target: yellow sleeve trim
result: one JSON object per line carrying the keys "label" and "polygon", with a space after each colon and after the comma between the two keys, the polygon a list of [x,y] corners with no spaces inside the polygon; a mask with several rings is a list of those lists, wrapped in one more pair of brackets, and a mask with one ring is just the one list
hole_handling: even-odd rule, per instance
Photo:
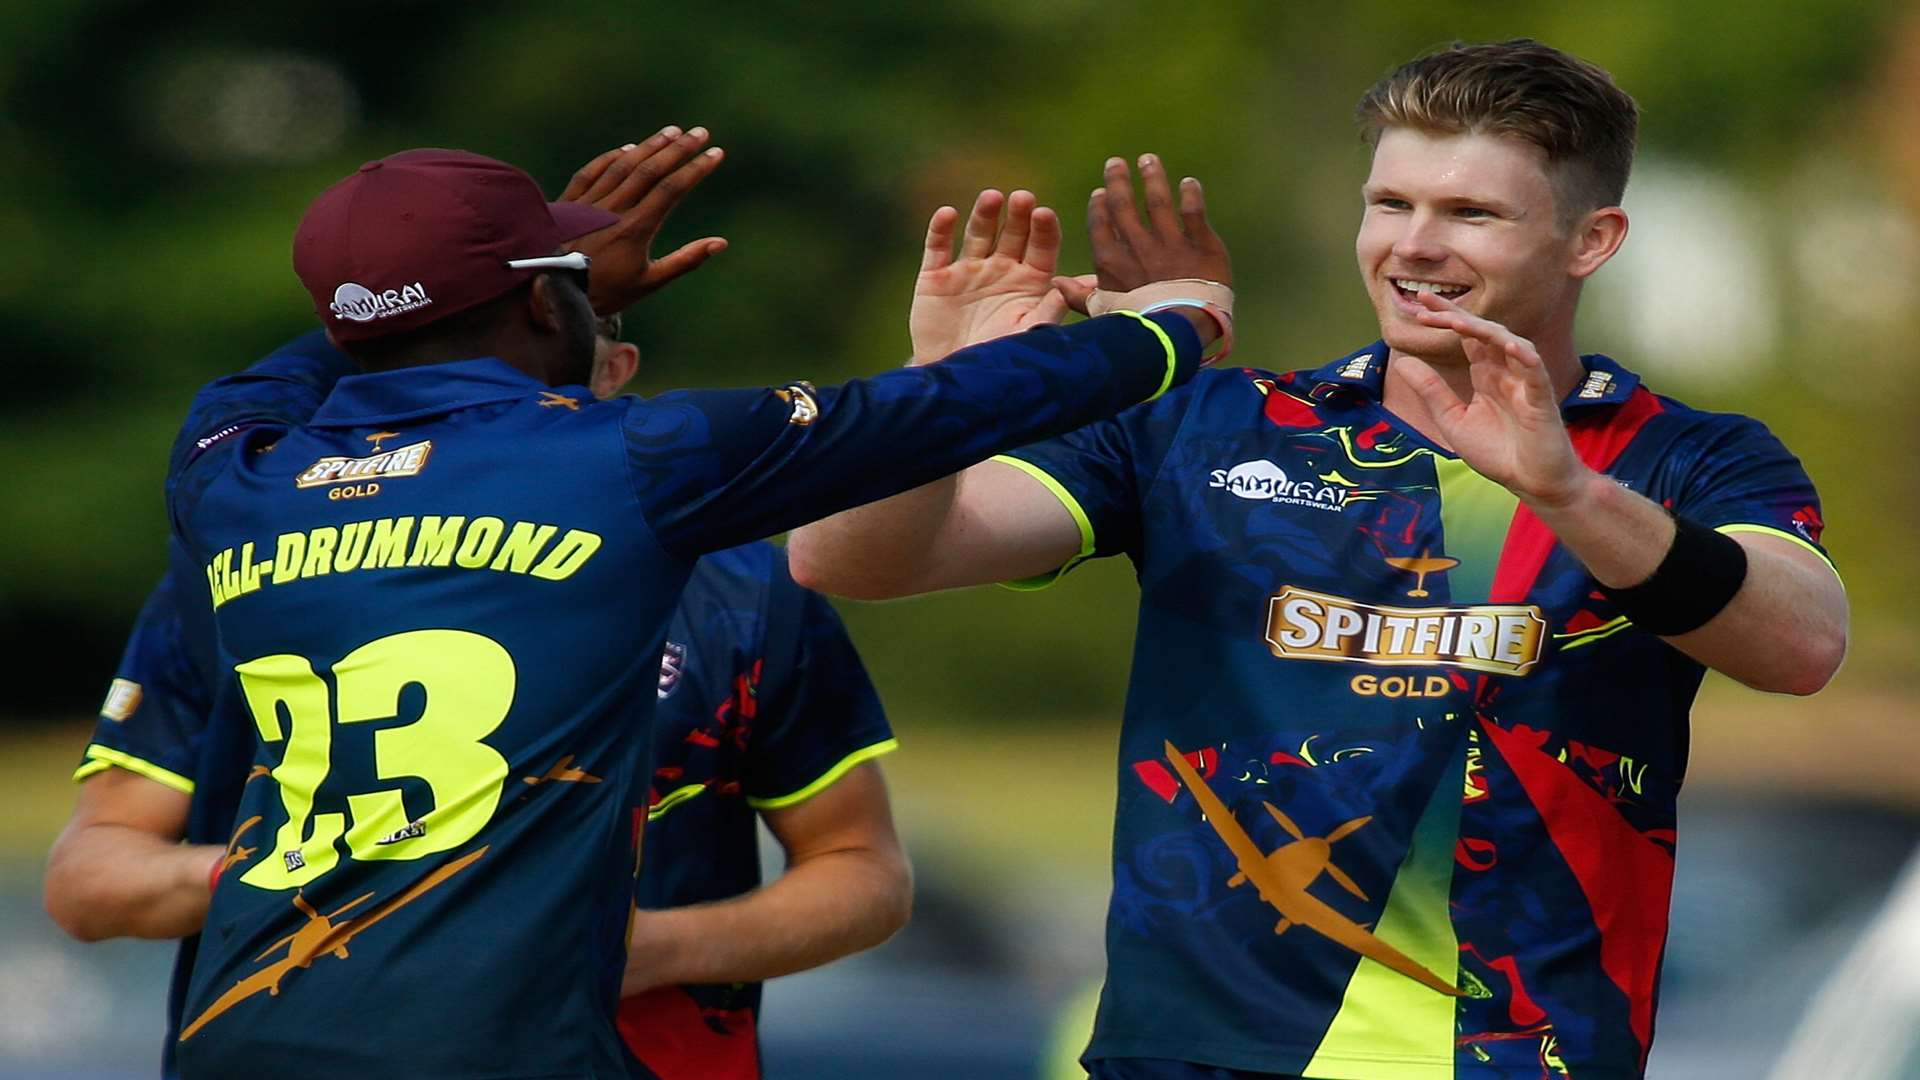
{"label": "yellow sleeve trim", "polygon": [[193,794],[195,786],[191,779],[116,749],[98,744],[90,744],[84,753],[87,759],[74,774],[75,781],[80,781],[111,766],[117,766],[189,795]]}
{"label": "yellow sleeve trim", "polygon": [[683,786],[670,792],[647,810],[647,818],[649,822],[657,820],[675,807],[703,793],[708,788],[703,782]]}
{"label": "yellow sleeve trim", "polygon": [[1126,316],[1136,320],[1153,332],[1165,351],[1166,361],[1166,372],[1162,382],[1157,390],[1145,400],[1150,402],[1157,399],[1170,389],[1177,370],[1177,353],[1171,338],[1161,326],[1137,312],[1124,310],[1110,313]]}
{"label": "yellow sleeve trim", "polygon": [[1829,556],[1817,547],[1791,532],[1765,525],[1736,523],[1717,527],[1716,531],[1726,534],[1745,532],[1762,534],[1780,537],[1793,543],[1819,557],[1840,580],[1839,572]]}
{"label": "yellow sleeve trim", "polygon": [[1018,591],[1036,591],[1050,586],[1074,566],[1092,556],[1095,549],[1095,533],[1090,519],[1076,498],[1052,476],[1036,465],[1008,455],[998,455],[990,459],[1013,467],[1033,477],[1058,499],[1068,511],[1079,529],[1081,541],[1080,551],[1060,567],[1052,572],[1016,581],[1001,583],[1003,587]]}
{"label": "yellow sleeve trim", "polygon": [[784,809],[801,803],[827,789],[853,768],[865,762],[898,749],[898,739],[890,738],[883,741],[855,751],[842,759],[814,781],[797,791],[787,795],[766,799],[747,798],[747,804],[759,811]]}

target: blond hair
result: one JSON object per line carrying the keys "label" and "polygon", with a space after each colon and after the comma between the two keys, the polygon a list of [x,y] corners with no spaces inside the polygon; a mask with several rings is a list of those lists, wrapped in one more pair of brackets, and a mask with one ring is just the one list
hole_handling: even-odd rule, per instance
{"label": "blond hair", "polygon": [[1523,139],[1545,151],[1563,222],[1590,210],[1619,204],[1624,194],[1636,149],[1638,105],[1599,66],[1525,38],[1486,44],[1454,44],[1404,64],[1370,88],[1355,109],[1365,140],[1374,145],[1383,130],[1400,127],[1436,134],[1485,134]]}

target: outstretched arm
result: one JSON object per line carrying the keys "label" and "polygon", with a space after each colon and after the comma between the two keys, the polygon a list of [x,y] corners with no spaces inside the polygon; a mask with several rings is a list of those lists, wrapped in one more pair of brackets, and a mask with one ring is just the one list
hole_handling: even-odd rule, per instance
{"label": "outstretched arm", "polygon": [[666,985],[753,982],[806,970],[882,943],[905,925],[911,911],[911,870],[894,831],[881,772],[869,761],[853,769],[826,790],[797,805],[764,813],[764,819],[787,853],[788,867],[774,883],[735,899],[634,914],[622,993],[628,996]]}
{"label": "outstretched arm", "polygon": [[[1649,581],[1675,542],[1676,521],[1664,508],[1587,466],[1575,454],[1541,357],[1530,342],[1433,294],[1422,293],[1424,323],[1458,332],[1471,365],[1473,397],[1465,402],[1426,364],[1409,356],[1396,359],[1399,374],[1422,399],[1446,443],[1477,472],[1511,489],[1606,588],[1623,590]],[[1725,607],[1698,628],[1664,639],[1698,661],[1759,690],[1810,695],[1824,686],[1839,667],[1846,649],[1848,608],[1844,590],[1832,567],[1816,554],[1785,539],[1761,533],[1736,533],[1731,538],[1746,552],[1746,577]]]}
{"label": "outstretched arm", "polygon": [[214,865],[225,857],[220,845],[183,845],[179,841],[186,827],[190,796],[150,779],[114,766],[85,779],[74,814],[51,848],[44,881],[43,902],[48,913],[63,930],[83,942],[115,937],[176,938],[200,931],[211,896],[210,878]]}
{"label": "outstretched arm", "polygon": [[[1188,177],[1175,196],[1161,160],[1149,154],[1139,160],[1148,218],[1143,225],[1133,206],[1134,190],[1127,164],[1116,157],[1105,164],[1105,185],[1090,198],[1088,221],[1097,271],[1096,282],[1056,276],[1061,231],[1057,217],[1022,190],[1003,200],[997,191],[983,192],[969,216],[957,261],[951,255],[957,212],[944,206],[932,218],[910,318],[916,364],[927,363],[955,345],[988,339],[1062,316],[1069,305],[1083,311],[1094,284],[1119,292],[1159,279],[1183,277],[1230,280],[1230,265],[1224,245],[1210,228],[1199,183]],[[1058,497],[1029,472],[989,460],[893,498],[850,510],[794,531],[787,546],[793,574],[805,586],[858,599],[884,599],[958,587],[1034,577],[1059,568],[1080,552],[1083,531]]]}

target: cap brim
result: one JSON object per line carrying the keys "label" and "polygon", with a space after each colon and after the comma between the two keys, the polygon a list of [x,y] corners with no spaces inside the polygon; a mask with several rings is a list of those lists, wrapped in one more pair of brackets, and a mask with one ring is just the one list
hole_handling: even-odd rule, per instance
{"label": "cap brim", "polygon": [[559,239],[564,242],[573,240],[617,223],[620,219],[619,214],[583,203],[563,201],[549,203],[549,209],[560,231]]}

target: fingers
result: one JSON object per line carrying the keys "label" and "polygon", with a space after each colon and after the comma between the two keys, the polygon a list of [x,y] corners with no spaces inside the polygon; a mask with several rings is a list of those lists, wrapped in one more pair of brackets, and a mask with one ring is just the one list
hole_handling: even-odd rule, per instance
{"label": "fingers", "polygon": [[557,201],[583,201],[581,197],[603,175],[610,164],[621,155],[634,148],[634,143],[600,153],[574,173]]}
{"label": "fingers", "polygon": [[1152,229],[1164,239],[1177,239],[1180,229],[1166,172],[1158,156],[1150,153],[1141,156],[1138,161],[1144,195],[1146,213]]}
{"label": "fingers", "polygon": [[1424,361],[1410,355],[1394,357],[1393,362],[1403,382],[1425,402],[1430,412],[1438,421],[1447,422],[1458,412],[1465,409],[1466,405],[1439,374]]}
{"label": "fingers", "polygon": [[952,262],[952,245],[955,227],[959,218],[958,210],[951,206],[942,206],[937,209],[930,219],[925,242],[921,272],[928,272],[943,268]]}
{"label": "fingers", "polygon": [[687,193],[713,173],[724,160],[724,151],[716,146],[701,152],[690,161],[666,174],[627,217],[641,227],[656,230]]}
{"label": "fingers", "polygon": [[1031,229],[1032,218],[1037,202],[1032,192],[1024,190],[1016,190],[1008,196],[1006,220],[994,249],[994,254],[1017,260],[1024,259]]}
{"label": "fingers", "polygon": [[1071,310],[1084,314],[1088,313],[1087,306],[1096,284],[1091,275],[1080,276],[1055,276],[1051,283],[1055,292]]}
{"label": "fingers", "polygon": [[1056,269],[1062,244],[1063,230],[1058,214],[1049,207],[1042,206],[1034,209],[1032,216],[1031,233],[1027,242],[1023,260],[1028,266],[1050,275]]}
{"label": "fingers", "polygon": [[1119,239],[1129,247],[1136,247],[1146,236],[1146,231],[1140,222],[1134,208],[1134,194],[1130,171],[1125,161],[1117,156],[1106,161],[1104,174],[1105,182],[1104,189],[1106,209],[1112,228]]}
{"label": "fingers", "polygon": [[[1123,290],[1132,286],[1122,280],[1121,272],[1131,264],[1131,250],[1117,237],[1105,189],[1095,189],[1091,195],[1087,212],[1087,227],[1092,258],[1097,271],[1097,278],[1101,287]],[[1132,208],[1128,206],[1125,213],[1131,218]]]}
{"label": "fingers", "polygon": [[1000,214],[1005,202],[1005,196],[996,189],[984,189],[978,196],[967,221],[961,244],[960,258],[985,258],[992,252]]}
{"label": "fingers", "polygon": [[1416,313],[1416,319],[1424,325],[1449,329],[1463,336],[1495,347],[1505,354],[1536,366],[1541,362],[1531,342],[1514,334],[1501,324],[1473,314],[1454,302],[1430,292],[1418,292],[1415,299],[1425,309]]}
{"label": "fingers", "polygon": [[[562,197],[620,211],[625,207],[606,206],[606,201],[635,170],[641,164],[682,135],[682,130],[676,125],[668,125],[639,144],[630,144],[602,155],[580,171],[569,185],[569,191],[573,191],[576,184],[581,185],[578,194]],[[600,167],[596,172],[593,168],[597,162]]]}
{"label": "fingers", "polygon": [[1203,190],[1199,180],[1193,177],[1184,177],[1180,183],[1179,204],[1180,214],[1189,239],[1200,246],[1219,247],[1222,243],[1212,229],[1207,217]]}
{"label": "fingers", "polygon": [[729,243],[722,237],[710,237],[688,243],[662,258],[653,261],[647,272],[647,284],[650,289],[661,286],[696,269],[713,256],[725,250]]}
{"label": "fingers", "polygon": [[704,127],[695,127],[667,141],[656,150],[643,153],[644,147],[632,153],[609,169],[609,174],[622,168],[626,170],[613,190],[595,201],[595,205],[623,214],[636,207],[669,175],[700,153],[708,141],[709,134]]}

